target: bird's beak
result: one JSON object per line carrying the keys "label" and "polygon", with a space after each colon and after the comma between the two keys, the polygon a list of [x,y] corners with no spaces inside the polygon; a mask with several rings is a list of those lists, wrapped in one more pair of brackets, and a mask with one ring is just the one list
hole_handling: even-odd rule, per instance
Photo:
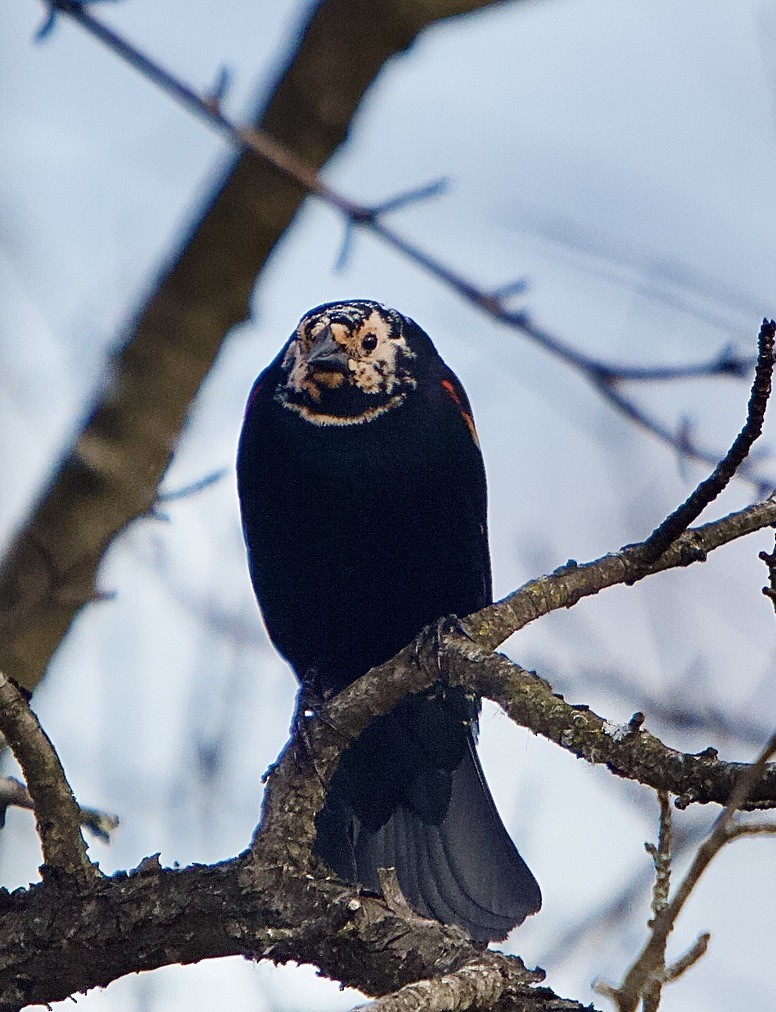
{"label": "bird's beak", "polygon": [[324,370],[334,370],[349,373],[348,362],[350,357],[347,350],[336,341],[330,327],[326,327],[317,338],[313,347],[307,357],[307,365]]}

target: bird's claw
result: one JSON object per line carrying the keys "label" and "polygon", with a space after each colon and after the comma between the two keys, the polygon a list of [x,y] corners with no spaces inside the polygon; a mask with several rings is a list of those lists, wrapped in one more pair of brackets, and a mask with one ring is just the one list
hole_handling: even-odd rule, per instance
{"label": "bird's claw", "polygon": [[324,710],[326,703],[326,698],[317,668],[312,667],[307,670],[301,680],[297,697],[296,720],[307,719],[319,715]]}
{"label": "bird's claw", "polygon": [[291,731],[310,760],[315,766],[315,752],[310,736],[310,720],[317,719],[346,741],[347,738],[329,716],[328,700],[334,694],[323,689],[319,673],[316,668],[310,668],[301,680]]}
{"label": "bird's claw", "polygon": [[446,641],[451,637],[461,637],[471,640],[469,632],[459,617],[455,615],[448,615],[440,618],[430,625],[426,627],[416,639],[414,651],[416,664],[422,667],[424,663],[424,655],[430,655],[436,665],[441,680],[444,681],[443,656],[447,645]]}
{"label": "bird's claw", "polygon": [[325,710],[326,702],[317,669],[309,668],[301,679],[291,731],[300,742],[308,755],[312,756],[312,749],[308,734],[307,722],[314,717],[320,717]]}

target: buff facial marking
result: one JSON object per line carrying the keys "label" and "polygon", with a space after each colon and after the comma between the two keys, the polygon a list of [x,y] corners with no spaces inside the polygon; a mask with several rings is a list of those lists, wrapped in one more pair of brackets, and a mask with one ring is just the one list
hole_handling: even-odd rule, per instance
{"label": "buff facial marking", "polygon": [[[309,420],[324,424],[354,424],[369,421],[401,403],[416,383],[407,364],[416,356],[408,345],[402,326],[402,317],[395,311],[375,303],[355,302],[326,306],[303,317],[283,361],[288,377],[286,385],[277,393],[280,402]],[[345,407],[348,389],[353,395]]]}

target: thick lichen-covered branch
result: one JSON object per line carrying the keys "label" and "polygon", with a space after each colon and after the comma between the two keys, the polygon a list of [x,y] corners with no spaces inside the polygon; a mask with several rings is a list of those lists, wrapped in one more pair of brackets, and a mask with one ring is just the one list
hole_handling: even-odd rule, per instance
{"label": "thick lichen-covered branch", "polygon": [[[518,958],[484,950],[458,930],[416,917],[409,921],[377,898],[321,876],[300,875],[271,863],[243,857],[234,861],[179,870],[162,869],[154,859],[144,862],[135,872],[97,880],[79,895],[64,894],[45,885],[0,896],[0,1012],[63,999],[71,994],[108,983],[130,972],[227,955],[313,963],[329,976],[373,995],[389,994],[421,978],[457,973],[471,964],[502,981],[502,994],[511,997],[510,1007],[533,1012],[584,1011],[580,1003],[562,1000],[545,988],[535,986],[543,974],[527,970]],[[500,1012],[505,1005],[480,1003],[470,1008]]]}

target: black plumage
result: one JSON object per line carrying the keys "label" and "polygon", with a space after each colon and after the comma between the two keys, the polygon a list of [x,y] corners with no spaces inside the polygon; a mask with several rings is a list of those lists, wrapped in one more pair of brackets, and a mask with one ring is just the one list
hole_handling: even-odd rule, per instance
{"label": "black plumage", "polygon": [[[238,453],[238,486],[251,578],[271,638],[301,680],[313,681],[326,694],[334,693],[408,644],[422,628],[451,613],[462,617],[491,602],[484,470],[467,396],[422,329],[411,320],[370,300],[324,305],[307,314],[277,358],[257,379],[249,400]],[[504,829],[485,782],[474,747],[478,703],[459,690],[439,691],[406,699],[388,715],[375,721],[344,753],[318,821],[317,852],[340,877],[377,890],[379,867],[395,867],[403,892],[418,912],[464,927],[475,939],[499,939],[542,904],[538,885]]]}

